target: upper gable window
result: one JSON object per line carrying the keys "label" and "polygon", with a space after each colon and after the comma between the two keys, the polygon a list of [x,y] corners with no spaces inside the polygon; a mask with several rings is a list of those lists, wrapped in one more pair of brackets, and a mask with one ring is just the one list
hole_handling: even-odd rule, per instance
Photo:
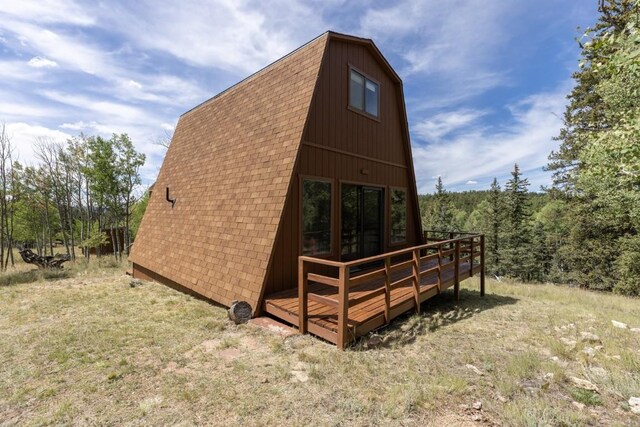
{"label": "upper gable window", "polygon": [[349,101],[350,107],[359,110],[377,118],[378,117],[379,103],[379,84],[369,79],[360,73],[352,69],[350,70]]}

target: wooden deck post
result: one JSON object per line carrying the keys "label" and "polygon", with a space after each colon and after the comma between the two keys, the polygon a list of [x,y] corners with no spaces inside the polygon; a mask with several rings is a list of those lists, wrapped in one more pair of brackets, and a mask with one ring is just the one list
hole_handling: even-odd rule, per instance
{"label": "wooden deck post", "polygon": [[473,273],[474,253],[474,241],[475,237],[473,235],[470,239],[470,251],[469,262],[470,264],[469,277],[473,277]]}
{"label": "wooden deck post", "polygon": [[485,237],[483,233],[480,237],[480,247],[481,251],[480,256],[480,264],[481,268],[480,275],[480,294],[482,298],[485,294]]}
{"label": "wooden deck post", "polygon": [[416,313],[420,313],[420,275],[421,271],[420,260],[420,250],[413,250],[413,264],[412,269],[413,267],[414,297],[415,303]]}
{"label": "wooden deck post", "polygon": [[391,276],[391,261],[388,256],[385,260],[385,324],[388,324],[390,321],[390,296],[391,288],[390,290]]}
{"label": "wooden deck post", "polygon": [[460,302],[459,301],[460,285],[459,275],[460,261],[460,240],[456,240],[455,245],[455,252],[454,256],[455,256],[454,260],[455,264],[454,277],[454,295],[456,303]]}
{"label": "wooden deck post", "polygon": [[438,281],[437,283],[438,293],[439,295],[441,291],[442,281],[442,245],[438,245]]}
{"label": "wooden deck post", "polygon": [[[449,234],[449,240],[453,240],[454,238],[454,234],[455,233],[451,232]],[[453,247],[453,243],[449,243],[448,248],[448,249],[452,249]],[[451,255],[449,257],[449,261],[453,261],[454,257],[455,256]]]}
{"label": "wooden deck post", "polygon": [[338,327],[338,331],[337,344],[339,349],[344,350],[348,341],[348,319],[349,297],[349,268],[343,265],[339,267],[339,276],[338,309],[337,315]]}
{"label": "wooden deck post", "polygon": [[308,329],[308,301],[307,297],[308,291],[308,280],[307,275],[308,271],[308,267],[303,259],[299,259],[298,268],[298,280],[299,302],[299,330],[301,334],[306,334]]}

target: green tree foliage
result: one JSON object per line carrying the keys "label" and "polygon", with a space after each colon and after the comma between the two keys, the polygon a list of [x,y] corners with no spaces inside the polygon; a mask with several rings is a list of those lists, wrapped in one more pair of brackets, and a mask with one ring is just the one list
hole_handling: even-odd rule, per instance
{"label": "green tree foliage", "polygon": [[532,224],[531,231],[530,258],[532,262],[531,262],[529,271],[527,272],[529,281],[544,282],[549,276],[551,271],[553,259],[552,253],[543,224],[537,221]]}
{"label": "green tree foliage", "polygon": [[[455,231],[459,230],[484,233],[486,240],[486,267],[489,274],[504,275],[512,275],[510,271],[505,271],[501,262],[503,242],[505,238],[506,216],[506,194],[502,191],[497,179],[494,179],[490,190],[482,191],[468,191],[456,193],[445,193],[448,200],[446,212],[454,212],[453,216],[447,215],[451,222],[441,221],[442,231]],[[436,213],[444,211],[437,206],[442,200],[443,187],[440,182],[436,188],[436,193],[432,195],[421,195],[419,198],[422,215],[423,228],[427,230],[434,228]],[[544,193],[533,193],[525,192],[523,195],[530,214],[526,224],[528,225],[534,215],[548,203],[549,197]],[[536,273],[531,273],[532,281]],[[446,237],[446,235],[441,235],[433,237]],[[531,268],[531,261],[527,268]]]}
{"label": "green tree foliage", "polygon": [[[549,280],[553,282],[566,282],[568,271],[567,255],[564,254],[562,249],[566,246],[566,241],[571,225],[570,218],[567,214],[567,204],[564,200],[550,199],[534,216],[534,244],[543,248],[547,253],[543,258],[550,263],[544,270],[545,275],[544,280]],[[544,244],[541,239],[541,233],[544,233]]]}
{"label": "green tree foliage", "polygon": [[488,220],[488,227],[483,230],[487,235],[486,249],[487,247],[487,266],[488,270],[496,274],[502,274],[501,258],[500,254],[502,249],[501,238],[504,226],[504,201],[500,186],[496,178],[494,178],[489,194],[487,214]]}
{"label": "green tree foliage", "polygon": [[450,193],[445,188],[441,177],[438,177],[435,194],[427,201],[423,201],[424,213],[422,217],[424,230],[437,231],[455,231],[460,229],[459,224],[456,220],[456,211],[450,199]]}
{"label": "green tree foliage", "polygon": [[131,235],[131,239],[134,240],[136,236],[140,226],[143,216],[148,204],[151,192],[148,188],[142,197],[135,201],[132,208],[130,218]]}
{"label": "green tree foliage", "polygon": [[[123,253],[128,253],[130,242],[131,211],[135,203],[134,191],[141,183],[139,170],[145,161],[145,156],[135,150],[131,140],[126,134],[114,135],[108,140],[98,136],[87,139],[88,147],[87,164],[85,171],[94,199],[97,204],[97,213],[98,229],[109,229],[116,257]],[[116,232],[120,227],[124,228],[124,242],[120,238],[120,233]]]}
{"label": "green tree foliage", "polygon": [[[139,171],[146,157],[136,151],[130,138],[124,133],[110,138],[80,136],[63,143],[42,139],[36,141],[36,154],[40,161],[36,166],[23,166],[17,162],[10,163],[11,143],[5,138],[0,138],[0,170],[0,192],[4,194],[0,199],[0,242],[0,264],[4,268],[11,257],[11,248],[15,245],[34,248],[40,255],[54,254],[54,248],[60,241],[68,254],[75,258],[75,252],[80,246],[84,255],[89,257],[89,247],[96,248],[99,255],[101,245],[110,240],[114,248],[114,255],[119,257],[128,250],[130,243],[132,215],[136,204],[141,182]],[[142,216],[138,207],[137,217]],[[121,232],[112,232],[119,227]]]}
{"label": "green tree foliage", "polygon": [[621,252],[616,260],[615,267],[618,274],[618,281],[614,289],[616,292],[629,295],[640,295],[640,289],[639,279],[640,275],[640,239],[637,235],[633,236],[628,235],[618,240],[621,247]]}
{"label": "green tree foliage", "polygon": [[124,247],[127,254],[131,243],[131,214],[136,201],[134,193],[135,189],[141,184],[141,180],[139,172],[140,168],[144,165],[146,159],[145,155],[136,151],[130,138],[125,133],[112,138],[113,144],[119,148],[118,169],[119,193],[124,213],[125,238]]}
{"label": "green tree foliage", "polygon": [[549,168],[555,172],[555,187],[561,191],[556,193],[566,201],[566,212],[572,219],[564,240],[558,248],[557,266],[566,265],[564,279],[589,288],[608,289],[635,295],[640,294],[640,280],[633,267],[634,253],[629,252],[637,249],[640,197],[640,38],[638,28],[640,20],[639,2],[627,0],[607,0],[600,4],[600,18],[594,27],[587,30],[583,36],[581,69],[573,75],[577,85],[569,96],[570,103],[565,114],[565,126],[558,138],[561,142],[560,151],[551,154]]}
{"label": "green tree foliage", "polygon": [[576,83],[568,97],[569,103],[564,115],[565,125],[557,139],[561,142],[559,150],[551,153],[548,168],[554,172],[554,184],[568,194],[575,194],[575,183],[584,164],[581,154],[589,142],[589,135],[609,127],[601,94],[595,89],[599,83],[611,76],[611,70],[598,70],[591,65],[604,62],[616,50],[615,46],[601,44],[603,37],[609,34],[619,34],[625,30],[627,23],[637,19],[638,5],[637,0],[601,0],[599,9],[601,13],[599,20],[592,28],[588,28],[579,42],[582,48],[580,66],[579,70],[572,75]]}
{"label": "green tree foliage", "polygon": [[[588,28],[579,42],[582,50],[580,65],[574,77],[576,85],[568,96],[569,102],[564,117],[564,127],[558,137],[560,148],[551,154],[548,169],[554,173],[554,186],[543,194],[528,193],[528,184],[516,166],[509,181],[501,192],[496,179],[490,191],[449,193],[445,212],[454,212],[447,230],[455,230],[460,223],[468,230],[486,233],[487,271],[526,280],[576,284],[591,289],[609,290],[640,296],[640,2],[628,0],[600,0],[600,18],[592,28]],[[442,195],[420,196],[423,224],[433,228],[441,211]]]}
{"label": "green tree foliage", "polygon": [[499,250],[501,264],[508,275],[524,280],[531,280],[534,275],[532,274],[533,262],[531,251],[531,231],[530,224],[531,214],[527,195],[529,183],[527,179],[522,177],[519,167],[516,163],[512,172],[512,178],[506,182],[504,193],[504,200],[505,214],[501,248]]}

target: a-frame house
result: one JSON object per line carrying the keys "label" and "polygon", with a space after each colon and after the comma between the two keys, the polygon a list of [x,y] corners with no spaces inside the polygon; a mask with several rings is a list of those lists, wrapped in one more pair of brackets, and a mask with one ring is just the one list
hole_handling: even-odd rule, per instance
{"label": "a-frame house", "polygon": [[[483,236],[451,234],[429,245],[422,232],[401,80],[371,40],[328,32],[182,115],[163,163],[130,256],[134,276],[158,281],[229,306],[235,299],[248,302],[256,314],[266,312],[341,345],[382,324],[445,289],[482,270]],[[452,268],[445,268],[446,260],[451,260]]]}

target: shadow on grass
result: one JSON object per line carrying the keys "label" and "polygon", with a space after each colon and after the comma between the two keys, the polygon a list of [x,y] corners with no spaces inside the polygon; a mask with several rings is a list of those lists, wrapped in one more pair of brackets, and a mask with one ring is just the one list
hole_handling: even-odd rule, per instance
{"label": "shadow on grass", "polygon": [[50,281],[63,279],[71,277],[74,274],[68,270],[26,270],[28,271],[8,272],[0,274],[0,286],[9,286],[34,282],[41,280]]}
{"label": "shadow on grass", "polygon": [[358,351],[364,351],[375,348],[386,347],[393,347],[413,343],[418,336],[444,328],[459,321],[471,318],[483,311],[505,305],[515,304],[519,299],[513,297],[494,294],[486,294],[482,298],[479,291],[465,289],[461,289],[459,303],[455,302],[453,291],[449,290],[424,302],[421,306],[421,312],[418,316],[413,311],[409,311],[393,320],[390,324],[362,337],[353,345],[352,349]]}

